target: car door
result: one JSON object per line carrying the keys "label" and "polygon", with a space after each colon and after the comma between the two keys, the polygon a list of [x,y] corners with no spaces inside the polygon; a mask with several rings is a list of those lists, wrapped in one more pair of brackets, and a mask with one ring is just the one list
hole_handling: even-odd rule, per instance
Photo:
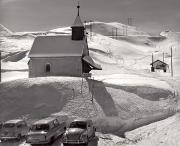
{"label": "car door", "polygon": [[53,121],[49,123],[49,126],[48,137],[50,141],[53,136],[54,138],[55,133],[55,127]]}
{"label": "car door", "polygon": [[20,122],[16,124],[16,136],[18,137],[20,134],[22,137],[22,126]]}

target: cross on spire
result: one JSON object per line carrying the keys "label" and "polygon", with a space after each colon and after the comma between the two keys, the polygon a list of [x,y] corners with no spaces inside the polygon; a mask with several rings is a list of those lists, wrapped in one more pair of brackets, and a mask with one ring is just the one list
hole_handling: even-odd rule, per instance
{"label": "cross on spire", "polygon": [[79,2],[78,0],[78,7],[77,5],[78,11],[78,17],[79,15],[79,11],[80,7]]}

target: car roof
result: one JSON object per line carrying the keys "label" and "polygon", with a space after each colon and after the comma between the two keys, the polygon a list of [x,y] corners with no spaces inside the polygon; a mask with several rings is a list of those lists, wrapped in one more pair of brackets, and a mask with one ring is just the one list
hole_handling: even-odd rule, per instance
{"label": "car roof", "polygon": [[82,118],[77,118],[72,121],[74,122],[80,121],[83,122],[87,122],[92,121],[90,119]]}
{"label": "car roof", "polygon": [[42,119],[38,121],[37,121],[32,125],[41,124],[47,124],[55,120],[57,118],[49,117],[48,118]]}
{"label": "car roof", "polygon": [[15,124],[23,121],[25,120],[19,119],[12,119],[14,120],[9,120],[4,123],[7,124],[12,124],[10,123]]}

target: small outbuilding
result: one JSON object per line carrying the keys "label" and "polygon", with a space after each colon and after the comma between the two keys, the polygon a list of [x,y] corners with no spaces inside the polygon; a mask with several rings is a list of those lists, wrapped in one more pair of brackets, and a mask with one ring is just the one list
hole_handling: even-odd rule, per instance
{"label": "small outbuilding", "polygon": [[79,15],[79,10],[80,6],[78,6],[78,14],[73,25],[72,26],[72,35],[68,35],[48,36],[40,36],[36,38],[34,42],[30,51],[29,56],[30,59],[28,64],[29,68],[29,77],[55,76],[71,76],[80,77],[84,74],[88,75],[90,71],[94,69],[97,70],[102,70],[101,66],[95,63],[91,57],[89,56],[89,52],[87,40],[84,26]]}
{"label": "small outbuilding", "polygon": [[158,60],[155,61],[150,64],[152,67],[151,66],[151,71],[154,72],[155,70],[156,69],[163,70],[165,73],[169,67],[169,65],[162,61]]}

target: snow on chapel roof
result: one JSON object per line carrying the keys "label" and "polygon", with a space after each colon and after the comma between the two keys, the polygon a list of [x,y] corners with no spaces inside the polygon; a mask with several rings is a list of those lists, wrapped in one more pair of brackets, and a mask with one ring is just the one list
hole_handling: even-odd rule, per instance
{"label": "snow on chapel roof", "polygon": [[84,45],[85,47],[85,41],[83,40],[79,41],[75,41],[71,40],[71,36],[39,36],[41,37],[37,37],[34,42],[29,54],[29,57],[53,57],[70,56],[82,56]]}

